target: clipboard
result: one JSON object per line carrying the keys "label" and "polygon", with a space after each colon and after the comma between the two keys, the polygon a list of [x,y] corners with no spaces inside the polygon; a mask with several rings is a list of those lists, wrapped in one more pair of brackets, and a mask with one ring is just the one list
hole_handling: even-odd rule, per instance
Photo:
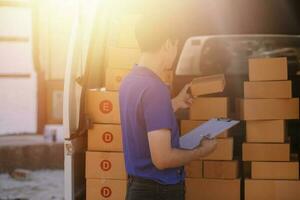
{"label": "clipboard", "polygon": [[214,118],[199,126],[183,136],[180,137],[180,148],[185,149],[193,149],[197,147],[200,143],[203,138],[207,138],[211,139],[214,138],[223,132],[231,128],[239,123],[239,121],[235,120],[220,118]]}

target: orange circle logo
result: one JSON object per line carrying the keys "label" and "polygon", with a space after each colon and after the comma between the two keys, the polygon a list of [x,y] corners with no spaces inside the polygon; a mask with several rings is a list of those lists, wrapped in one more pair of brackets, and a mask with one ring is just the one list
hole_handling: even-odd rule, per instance
{"label": "orange circle logo", "polygon": [[113,134],[109,132],[105,132],[102,137],[103,141],[106,143],[111,143],[113,140]]}
{"label": "orange circle logo", "polygon": [[99,106],[99,108],[101,112],[106,114],[111,112],[113,110],[113,106],[112,102],[108,100],[105,100],[101,102]]}
{"label": "orange circle logo", "polygon": [[100,168],[104,171],[109,171],[111,168],[111,162],[108,160],[103,160],[100,164]]}
{"label": "orange circle logo", "polygon": [[105,198],[107,198],[111,196],[112,192],[110,188],[108,187],[104,187],[102,188],[101,189],[101,195]]}

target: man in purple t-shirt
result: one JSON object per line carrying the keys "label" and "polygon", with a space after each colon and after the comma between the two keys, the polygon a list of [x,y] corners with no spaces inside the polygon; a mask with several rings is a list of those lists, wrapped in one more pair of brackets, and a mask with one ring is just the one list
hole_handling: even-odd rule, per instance
{"label": "man in purple t-shirt", "polygon": [[142,53],[138,62],[133,68],[129,74],[122,82],[120,89],[120,109],[124,151],[126,169],[129,176],[126,200],[184,200],[184,177],[183,166],[191,161],[196,160],[211,153],[216,147],[216,140],[203,140],[197,149],[191,150],[184,150],[179,148],[179,131],[174,112],[182,108],[188,108],[192,102],[192,98],[187,92],[189,84],[185,86],[181,92],[176,97],[172,99],[168,88],[160,78],[164,71],[171,69],[177,53],[177,43],[173,29],[172,20],[165,15],[157,15],[153,16],[145,16],[136,24],[136,37]]}

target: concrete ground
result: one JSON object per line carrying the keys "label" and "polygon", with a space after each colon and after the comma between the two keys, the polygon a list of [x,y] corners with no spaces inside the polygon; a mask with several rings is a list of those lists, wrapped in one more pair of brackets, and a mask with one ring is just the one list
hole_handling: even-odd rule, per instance
{"label": "concrete ground", "polygon": [[[38,135],[10,135],[6,136],[0,136],[0,200],[56,200],[63,199],[64,193],[64,173],[63,169],[64,161],[64,149],[63,142],[52,142],[49,138],[45,139],[44,136]],[[29,170],[29,178],[25,180],[17,180],[10,177],[9,173],[16,169],[22,169]]]}
{"label": "concrete ground", "polygon": [[19,181],[12,178],[7,174],[0,174],[0,200],[55,200],[59,200],[63,199],[64,191],[64,174],[63,170],[40,170],[38,171],[33,171],[30,173],[29,180]]}

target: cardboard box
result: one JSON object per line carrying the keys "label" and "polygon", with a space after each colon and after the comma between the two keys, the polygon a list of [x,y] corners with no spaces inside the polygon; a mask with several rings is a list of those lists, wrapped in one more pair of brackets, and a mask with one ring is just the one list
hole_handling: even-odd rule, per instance
{"label": "cardboard box", "polygon": [[212,118],[226,118],[228,117],[229,109],[229,101],[227,97],[199,97],[201,98],[196,98],[190,108],[190,119],[193,120],[208,120]]}
{"label": "cardboard box", "polygon": [[268,143],[270,144],[260,143],[243,143],[243,161],[289,161],[290,159],[290,144],[286,143],[287,144],[274,144]]}
{"label": "cardboard box", "polygon": [[231,161],[204,161],[203,166],[203,176],[204,178],[221,179],[234,179],[238,178],[239,174],[239,163],[237,160],[233,160]]}
{"label": "cardboard box", "polygon": [[240,180],[238,179],[232,180],[210,179],[193,179],[187,178],[186,181],[186,200],[193,200],[197,199],[210,200],[240,200]]}
{"label": "cardboard box", "polygon": [[252,81],[266,81],[283,80],[287,80],[288,77],[287,58],[257,58],[255,59],[249,59],[249,80]]}
{"label": "cardboard box", "polygon": [[116,180],[96,179],[87,179],[86,182],[86,200],[96,200],[94,199],[103,200],[118,200],[125,199],[126,195],[127,181],[125,180]]}
{"label": "cardboard box", "polygon": [[203,161],[199,160],[195,160],[197,161],[193,161],[186,165],[185,166],[185,171],[186,177],[191,178],[202,178],[203,176]]}
{"label": "cardboard box", "polygon": [[46,116],[47,124],[62,124],[63,114],[63,99],[64,81],[62,80],[48,80],[46,83]]}
{"label": "cardboard box", "polygon": [[127,179],[127,177],[125,167],[124,155],[123,153],[101,152],[88,152],[90,151],[86,152],[86,178],[89,179],[97,178],[108,179],[114,179],[123,180]]}
{"label": "cardboard box", "polygon": [[119,34],[118,41],[118,45],[119,47],[132,48],[139,48],[136,38],[135,31],[136,24],[140,18],[141,16],[142,15],[135,14],[131,14],[129,15],[125,15],[121,17],[120,21]]}
{"label": "cardboard box", "polygon": [[293,179],[298,180],[299,178],[299,162],[252,162],[252,166],[251,175],[252,179],[276,179],[281,180],[281,179],[285,180],[289,180]]}
{"label": "cardboard box", "polygon": [[300,181],[292,180],[256,180],[246,179],[245,182],[245,200],[299,200],[300,194]]}
{"label": "cardboard box", "polygon": [[213,152],[207,156],[203,157],[204,158],[200,160],[232,160],[233,158],[233,138],[231,137],[229,138],[222,138],[217,139],[217,146],[214,152]]}
{"label": "cardboard box", "polygon": [[265,120],[261,121],[246,121],[246,141],[250,143],[284,143],[285,141],[286,135],[286,131],[285,121],[283,120]]}
{"label": "cardboard box", "polygon": [[141,53],[140,54],[140,50],[136,49],[122,48],[113,47],[109,47],[106,49],[106,53],[105,64],[107,67],[108,68],[127,69],[131,69],[132,68],[134,64],[136,64],[138,60]]}
{"label": "cardboard box", "polygon": [[105,86],[108,91],[115,91],[119,90],[120,85],[123,79],[130,71],[131,70],[126,69],[114,69],[108,68],[106,69]]}
{"label": "cardboard box", "polygon": [[225,78],[224,74],[219,74],[215,75],[196,78],[192,80],[192,84],[190,88],[191,89],[191,93],[194,97],[202,95],[211,94],[221,92],[224,90],[225,84]]}
{"label": "cardboard box", "polygon": [[88,90],[86,94],[86,111],[87,113],[94,123],[104,123],[115,124],[119,124],[120,122],[119,96],[117,92],[104,92],[97,90]]}
{"label": "cardboard box", "polygon": [[[187,133],[197,127],[206,122],[207,121],[201,121],[185,120],[181,120],[181,135],[183,135]],[[230,132],[226,131],[222,133],[216,138],[225,138],[229,137],[229,133]]]}
{"label": "cardboard box", "polygon": [[275,98],[273,99],[280,98],[292,98],[292,82],[290,81],[264,81],[260,82],[244,82],[244,97],[247,98]]}
{"label": "cardboard box", "polygon": [[242,99],[238,101],[238,104],[240,108],[240,111],[239,109],[241,119],[246,120],[260,120],[283,119],[298,119],[299,117],[299,100],[298,98],[294,98],[292,99]]}
{"label": "cardboard box", "polygon": [[119,152],[123,151],[122,140],[122,134],[121,127],[120,125],[104,124],[94,124],[92,129],[88,129],[88,150],[91,151],[106,151]]}

